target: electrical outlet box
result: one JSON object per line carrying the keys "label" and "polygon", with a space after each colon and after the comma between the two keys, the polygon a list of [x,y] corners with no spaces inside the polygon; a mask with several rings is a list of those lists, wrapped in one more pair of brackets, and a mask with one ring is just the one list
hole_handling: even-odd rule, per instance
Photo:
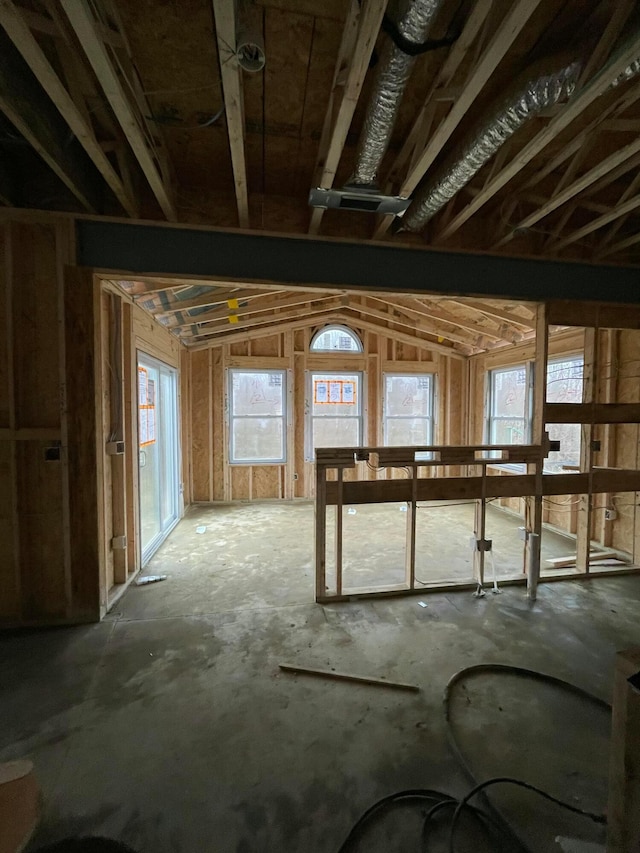
{"label": "electrical outlet box", "polygon": [[112,550],[122,550],[126,549],[127,545],[127,539],[126,534],[122,536],[116,536],[111,539],[111,546]]}
{"label": "electrical outlet box", "polygon": [[518,535],[520,540],[526,542],[527,542],[529,537],[529,533],[526,528],[522,526],[518,528]]}
{"label": "electrical outlet box", "polygon": [[106,447],[106,451],[107,455],[120,455],[124,454],[125,450],[125,441],[113,441],[111,442],[107,442]]}
{"label": "electrical outlet box", "polygon": [[605,520],[609,521],[613,521],[617,519],[617,515],[618,515],[616,510],[612,508],[605,508]]}

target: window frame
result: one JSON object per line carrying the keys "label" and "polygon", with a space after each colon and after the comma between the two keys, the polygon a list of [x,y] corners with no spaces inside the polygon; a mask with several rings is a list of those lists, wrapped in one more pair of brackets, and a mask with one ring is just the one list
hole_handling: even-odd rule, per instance
{"label": "window frame", "polygon": [[[283,368],[229,367],[227,371],[227,423],[228,439],[227,444],[228,464],[233,466],[268,465],[282,465],[287,463],[288,423],[288,397],[287,370]],[[235,415],[233,403],[233,378],[235,374],[252,374],[279,375],[282,379],[282,415]],[[282,457],[278,459],[262,459],[258,458],[238,460],[234,458],[234,436],[233,425],[235,419],[252,419],[250,418],[276,420],[282,420]]]}
{"label": "window frame", "polygon": [[[363,343],[359,336],[349,327],[343,324],[327,324],[314,333],[309,344],[309,352],[312,354],[357,354],[362,355],[364,351]],[[315,348],[316,341],[324,334],[331,331],[338,331],[346,333],[352,339],[356,342],[358,348],[345,350],[335,349]]]}
{"label": "window frame", "polygon": [[[532,437],[533,411],[533,395],[535,376],[535,363],[532,359],[522,362],[496,367],[486,372],[485,398],[485,418],[484,444],[491,444],[491,424],[496,418],[492,415],[493,401],[493,376],[501,372],[504,373],[524,368],[526,372],[527,393],[525,399],[525,411],[524,415],[527,439],[526,443],[531,443]],[[545,376],[545,402],[547,398],[548,369],[554,364],[582,359],[583,368],[584,372],[584,353],[579,351],[559,354],[547,359],[547,372]],[[501,463],[495,462],[493,467],[521,473],[526,471],[526,465],[522,463]],[[560,472],[545,469],[543,473],[555,474]]]}
{"label": "window frame", "polygon": [[341,415],[333,416],[354,419],[358,420],[358,443],[354,446],[359,447],[365,446],[365,438],[367,407],[367,377],[365,371],[352,369],[334,370],[324,370],[310,367],[306,372],[305,430],[304,451],[305,462],[315,462],[315,450],[313,442],[313,423],[315,418],[323,415],[313,415],[313,379],[315,375],[332,377],[357,376],[359,385],[358,414],[353,416]]}
{"label": "window frame", "polygon": [[[382,416],[381,421],[383,446],[395,446],[388,444],[388,420],[423,420],[427,421],[428,427],[427,431],[428,435],[427,447],[434,444],[437,426],[437,373],[428,370],[423,373],[386,371],[382,375]],[[429,403],[430,415],[420,419],[413,416],[387,415],[387,399],[386,390],[388,378],[412,379],[428,377],[430,381]]]}
{"label": "window frame", "polygon": [[[576,351],[578,352],[567,353],[555,356],[547,360],[547,372],[552,365],[569,362],[581,361],[582,367],[582,390],[584,399],[584,351]],[[563,473],[572,473],[569,471],[548,469],[546,466],[549,458],[545,457],[543,469],[543,473],[553,475]],[[578,465],[582,454],[582,430],[578,424],[579,430],[579,434]],[[548,374],[545,389],[545,401],[548,401]]]}

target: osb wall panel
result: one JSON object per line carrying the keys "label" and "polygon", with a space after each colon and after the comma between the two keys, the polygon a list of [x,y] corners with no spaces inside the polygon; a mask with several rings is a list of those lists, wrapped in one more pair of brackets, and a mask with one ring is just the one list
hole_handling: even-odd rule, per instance
{"label": "osb wall panel", "polygon": [[27,620],[41,620],[46,618],[63,619],[66,611],[65,577],[63,567],[62,479],[61,474],[61,461],[45,461],[45,442],[17,442],[18,494],[18,510],[20,521],[19,549],[20,553],[20,580],[22,599],[22,615]]}
{"label": "osb wall panel", "polygon": [[58,324],[58,295],[56,261],[56,232],[53,226],[21,223],[12,225],[13,317],[14,363],[20,367],[16,372],[15,395],[17,427],[57,427],[60,423]]}
{"label": "osb wall panel", "polygon": [[[382,420],[382,390],[383,372],[434,373],[438,384],[436,424],[436,440],[463,441],[465,428],[460,399],[464,397],[461,390],[466,380],[463,361],[439,356],[421,347],[397,343],[385,336],[363,332],[364,354],[356,356],[308,353],[313,330],[306,329],[267,336],[252,341],[217,346],[188,353],[186,358],[189,368],[189,392],[188,418],[190,426],[189,454],[191,461],[191,492],[193,501],[313,498],[315,488],[314,463],[305,459],[305,402],[307,389],[306,372],[310,370],[361,370],[365,373],[366,402],[364,417],[365,444],[373,446],[383,443]],[[227,371],[228,367],[275,368],[286,369],[289,405],[289,419],[287,441],[287,463],[280,465],[228,465],[227,407]],[[345,471],[345,480],[403,477],[405,472],[391,469],[375,472],[363,463],[353,470]],[[456,401],[450,413],[447,400]],[[423,469],[421,473],[428,476],[430,469]]]}

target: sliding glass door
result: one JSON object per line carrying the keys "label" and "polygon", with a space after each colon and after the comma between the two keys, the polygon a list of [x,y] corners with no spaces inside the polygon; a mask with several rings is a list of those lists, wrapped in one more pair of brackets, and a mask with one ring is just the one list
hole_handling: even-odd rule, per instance
{"label": "sliding glass door", "polygon": [[138,353],[138,422],[139,468],[140,531],[142,566],[146,563],[177,521],[179,514],[178,453],[177,384],[177,373],[175,369],[143,353]]}

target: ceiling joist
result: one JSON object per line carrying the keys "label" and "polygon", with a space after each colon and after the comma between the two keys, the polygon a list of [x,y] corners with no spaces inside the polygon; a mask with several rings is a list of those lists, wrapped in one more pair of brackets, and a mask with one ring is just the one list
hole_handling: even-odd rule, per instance
{"label": "ceiling joist", "polygon": [[73,133],[124,209],[131,217],[139,216],[139,206],[110,162],[100,144],[96,139],[92,128],[61,81],[34,37],[23,15],[23,10],[18,9],[12,0],[0,0],[0,22],[44,90],[55,105]]}
{"label": "ceiling joist", "polygon": [[[136,101],[144,98],[140,91],[135,92],[135,80],[128,80],[134,91],[130,94],[125,91],[121,82],[122,62],[119,73],[112,60],[98,28],[98,24],[86,0],[60,0],[61,4],[109,103],[154,194],[166,218],[171,221],[177,221],[177,216],[168,177],[164,168],[163,158],[156,131],[151,130],[143,112]],[[146,116],[151,115],[151,110],[146,104]]]}
{"label": "ceiling joist", "polygon": [[[387,0],[369,0],[361,5],[352,0],[349,11],[334,75],[333,84],[319,148],[316,166],[317,185],[327,190],[332,187],[351,123],[368,68],[387,4]],[[318,234],[324,212],[323,208],[313,208],[308,233]],[[345,63],[348,59],[349,64],[344,81]],[[357,24],[357,36],[353,46],[353,36]],[[343,86],[342,97],[338,91]]]}
{"label": "ceiling joist", "polygon": [[502,188],[530,162],[544,150],[548,144],[577,118],[599,97],[609,88],[614,80],[630,65],[635,61],[640,53],[640,31],[637,31],[613,57],[574,97],[542,130],[538,132],[496,176],[436,236],[440,242],[452,236],[470,217],[476,213]]}
{"label": "ceiling joist", "polygon": [[225,109],[239,224],[241,228],[249,228],[248,188],[245,152],[245,123],[242,72],[236,56],[236,43],[237,39],[235,11],[236,3],[232,0],[212,0],[218,49],[218,53]]}

